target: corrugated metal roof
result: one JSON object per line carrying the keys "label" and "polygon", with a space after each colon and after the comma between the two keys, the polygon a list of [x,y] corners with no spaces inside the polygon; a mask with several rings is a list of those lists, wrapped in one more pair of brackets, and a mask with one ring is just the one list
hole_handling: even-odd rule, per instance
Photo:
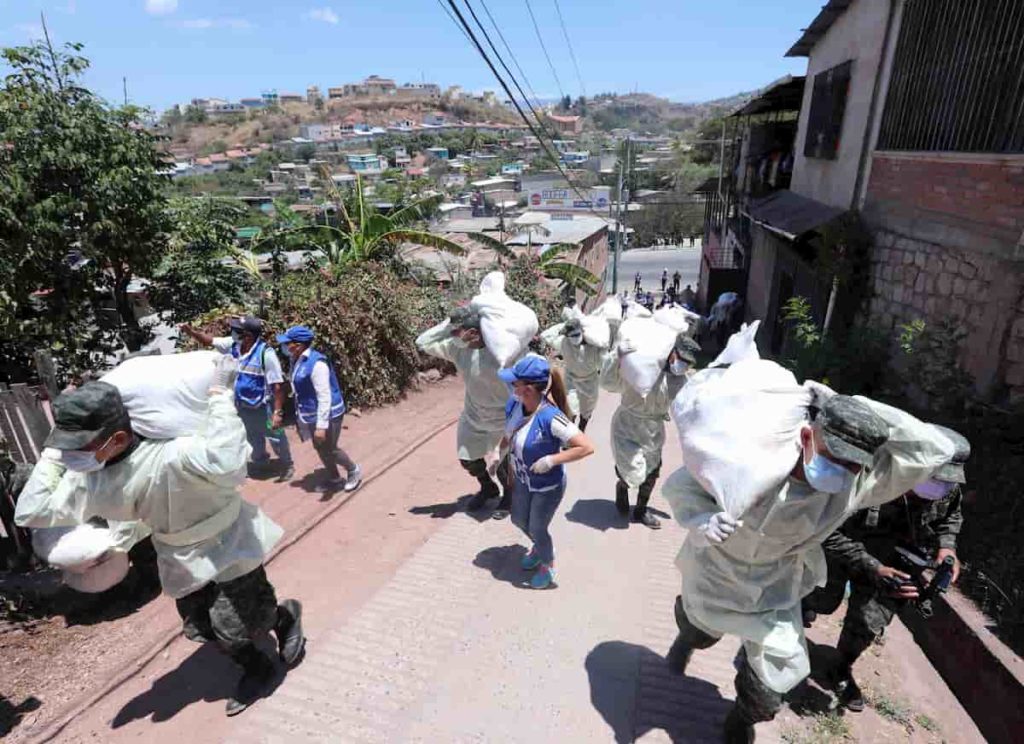
{"label": "corrugated metal roof", "polygon": [[800,195],[788,190],[781,190],[761,199],[751,200],[746,210],[752,221],[788,239],[793,240],[824,225],[843,214],[846,210],[828,205]]}
{"label": "corrugated metal roof", "polygon": [[798,111],[801,107],[806,76],[793,77],[788,75],[771,83],[756,93],[754,98],[733,112],[730,116],[736,117],[778,112],[793,111]]}
{"label": "corrugated metal roof", "polygon": [[790,49],[785,56],[790,57],[807,57],[816,43],[821,39],[839,17],[853,4],[853,0],[829,0],[812,22],[808,28],[804,29],[801,37]]}

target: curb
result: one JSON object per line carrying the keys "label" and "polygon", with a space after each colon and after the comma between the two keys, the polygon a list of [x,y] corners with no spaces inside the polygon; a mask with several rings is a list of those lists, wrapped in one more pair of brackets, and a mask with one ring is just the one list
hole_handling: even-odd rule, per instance
{"label": "curb", "polygon": [[[43,744],[54,739],[85,710],[92,707],[129,680],[181,636],[181,630],[176,622],[174,629],[168,631],[149,647],[126,664],[127,670],[112,677],[97,690],[75,704],[72,708],[39,734],[29,738],[30,744]],[[362,486],[341,499],[333,502],[325,509],[312,516],[303,523],[287,538],[276,545],[264,562],[265,567],[320,524],[364,491],[366,486],[387,472],[429,441],[458,422],[456,417],[437,427],[408,445],[373,474],[364,479]]]}

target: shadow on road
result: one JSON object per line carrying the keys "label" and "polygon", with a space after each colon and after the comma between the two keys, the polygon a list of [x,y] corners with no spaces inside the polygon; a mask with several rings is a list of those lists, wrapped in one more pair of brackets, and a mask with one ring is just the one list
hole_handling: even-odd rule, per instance
{"label": "shadow on road", "polygon": [[[652,730],[662,730],[675,742],[717,741],[720,734],[719,727],[732,703],[721,696],[716,686],[703,680],[667,673],[664,658],[647,647],[620,641],[608,641],[597,645],[587,656],[585,665],[590,685],[591,702],[614,733],[614,740],[619,744],[624,744],[640,739]],[[645,701],[648,705],[642,720],[638,720],[637,712]]]}
{"label": "shadow on road", "polygon": [[[455,502],[443,502],[434,504],[411,507],[408,512],[415,515],[427,515],[435,519],[447,519],[459,513],[463,512],[480,523],[490,520],[492,512],[485,508],[481,508],[474,512],[466,512],[467,503],[473,498],[474,494],[467,494],[460,497]],[[497,500],[492,500],[489,504],[496,504]]]}
{"label": "shadow on road", "polygon": [[6,697],[0,694],[0,737],[4,737],[14,729],[21,721],[25,714],[38,710],[42,705],[41,701],[33,696],[29,696],[17,705],[13,705]]}
{"label": "shadow on road", "polygon": [[807,640],[811,669],[811,676],[785,696],[791,711],[802,717],[812,716],[836,711],[838,703],[830,692],[831,686],[830,676],[833,669],[838,665],[840,657],[838,651],[832,647]]}
{"label": "shadow on road", "polygon": [[489,571],[496,580],[508,583],[518,588],[528,589],[532,573],[523,570],[520,564],[527,551],[524,546],[516,544],[515,545],[497,546],[483,550],[475,557],[473,564],[478,567]]}
{"label": "shadow on road", "polygon": [[620,515],[613,501],[606,499],[582,499],[575,502],[570,510],[565,513],[565,519],[571,522],[579,524],[601,531],[606,531],[610,529],[621,530],[627,529],[629,525],[628,516]]}
{"label": "shadow on road", "polygon": [[[112,728],[117,729],[133,721],[148,718],[154,723],[160,723],[171,719],[191,704],[201,701],[213,702],[227,699],[234,691],[240,677],[239,668],[212,643],[205,643],[179,666],[154,681],[150,689],[126,703],[116,715],[111,723]],[[280,668],[265,696],[269,697],[284,679],[284,671]]]}

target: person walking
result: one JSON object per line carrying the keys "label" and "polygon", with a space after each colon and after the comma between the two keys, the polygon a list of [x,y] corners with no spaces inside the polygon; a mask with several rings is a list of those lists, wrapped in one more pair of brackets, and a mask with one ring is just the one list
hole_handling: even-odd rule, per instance
{"label": "person walking", "polygon": [[672,281],[672,287],[674,293],[678,293],[680,287],[682,275],[677,269],[673,274]]}
{"label": "person walking", "polygon": [[642,284],[642,279],[641,272],[638,271],[635,275],[634,282],[634,291],[639,292],[641,288]]}
{"label": "person walking", "polygon": [[[316,489],[327,497],[337,491],[354,492],[362,483],[362,470],[339,445],[346,405],[332,363],[325,355],[311,347],[315,333],[306,326],[294,326],[276,338],[292,361],[291,380],[295,398],[297,428],[303,441],[310,439],[326,470],[326,479]],[[346,478],[341,479],[338,464],[346,469]]]}
{"label": "person walking", "polygon": [[585,339],[581,319],[571,318],[559,327],[555,326],[541,334],[542,339],[561,356],[565,369],[564,379],[568,406],[565,410],[578,425],[581,431],[585,431],[588,423],[597,405],[600,387],[600,376],[604,355],[602,349],[587,343]]}
{"label": "person walking", "polygon": [[601,377],[601,385],[608,391],[621,393],[620,405],[613,416],[611,425],[612,447],[617,479],[615,501],[619,513],[626,517],[629,513],[629,488],[637,488],[637,499],[633,514],[633,521],[653,529],[660,529],[661,523],[648,509],[649,500],[661,471],[662,450],[665,442],[665,422],[672,402],[689,378],[689,370],[696,362],[696,354],[700,349],[699,345],[685,334],[680,334],[660,376],[649,394],[643,397],[623,381],[620,371],[621,352],[615,350],[606,355]]}
{"label": "person walking", "polygon": [[229,323],[230,336],[218,337],[198,330],[187,324],[181,325],[181,331],[203,345],[239,360],[239,372],[234,389],[236,409],[245,427],[248,442],[252,449],[250,464],[251,474],[258,475],[267,471],[270,461],[266,444],[268,440],[279,461],[279,473],[276,482],[287,482],[294,474],[294,466],[287,437],[283,428],[285,393],[283,372],[277,354],[263,339],[263,321],[251,316],[232,319]]}
{"label": "person walking", "polygon": [[218,363],[209,392],[205,423],[197,434],[166,440],[145,439],[136,434],[118,389],[103,381],[90,382],[57,398],[53,405],[55,425],[17,504],[16,521],[20,526],[36,528],[77,526],[93,518],[127,522],[141,521],[152,532],[161,586],[175,601],[186,639],[214,643],[242,669],[242,677],[225,705],[228,717],[240,713],[269,691],[276,673],[274,662],[256,645],[269,633],[275,633],[280,660],[290,667],[301,659],[305,643],[301,622],[301,603],[291,599],[279,603],[262,564],[284,532],[257,507],[241,497],[236,486],[244,479],[249,449],[245,429],[236,411],[233,390],[238,361],[226,354]]}
{"label": "person walking", "polygon": [[668,280],[668,273],[667,268],[664,268],[661,277],[661,290],[664,294],[667,284]]}
{"label": "person walking", "polygon": [[535,589],[547,589],[555,584],[554,549],[549,526],[564,495],[566,484],[564,465],[590,456],[595,451],[592,442],[568,417],[565,388],[559,372],[542,356],[529,354],[510,368],[498,372],[501,380],[512,386],[512,396],[506,406],[506,427],[500,450],[510,452],[513,484],[511,507],[512,520],[531,540],[532,546],[520,564],[525,571],[535,571],[529,585]]}
{"label": "person walking", "polygon": [[953,460],[936,471],[930,480],[920,484],[893,501],[857,512],[822,543],[827,567],[827,582],[802,600],[804,626],[809,628],[818,614],[832,614],[842,603],[848,581],[851,592],[837,647],[840,659],[828,675],[840,703],[853,712],[861,712],[865,706],[864,697],[852,674],[852,667],[862,654],[882,635],[894,616],[902,607],[919,598],[919,589],[908,574],[895,567],[900,565],[900,550],[911,550],[937,568],[949,557],[953,562],[951,584],[959,578],[960,566],[956,551],[957,541],[963,522],[961,484],[965,483],[964,466],[970,455],[970,444],[962,435],[950,429],[936,426],[955,446]]}
{"label": "person walking", "polygon": [[[501,368],[497,360],[485,345],[480,328],[481,320],[479,312],[467,307],[457,307],[451,313],[449,319],[426,331],[415,340],[420,352],[451,362],[463,378],[465,386],[464,404],[457,429],[457,454],[462,468],[479,482],[480,489],[467,504],[467,511],[478,511],[491,499],[502,497],[492,517],[499,520],[509,515],[511,493],[507,488],[504,496],[488,470],[486,458],[493,453],[503,437],[505,428],[505,408],[510,391],[497,375]],[[503,483],[508,482],[498,473]]]}

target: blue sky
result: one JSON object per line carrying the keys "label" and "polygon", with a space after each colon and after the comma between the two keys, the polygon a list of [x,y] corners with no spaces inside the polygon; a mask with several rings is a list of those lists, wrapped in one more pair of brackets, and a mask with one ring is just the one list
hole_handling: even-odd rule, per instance
{"label": "blue sky", "polygon": [[[304,92],[311,83],[324,89],[374,73],[395,78],[398,83],[425,80],[472,90],[499,89],[489,70],[435,0],[153,0],[0,0],[0,46],[23,44],[40,33],[39,12],[44,10],[51,33],[58,42],[81,41],[93,65],[85,82],[108,99],[121,100],[121,76],[127,76],[131,101],[158,109],[196,97],[240,98],[269,90]],[[806,60],[782,57],[819,10],[823,0],[559,0],[587,93],[638,89],[682,101],[700,101],[757,88],[787,73],[803,73]],[[557,97],[559,89],[537,41],[524,0],[489,0],[488,5],[536,93],[542,97]],[[559,25],[553,0],[530,0],[565,93],[578,97],[581,90]],[[479,16],[487,23],[478,0],[473,2]],[[501,41],[491,32],[502,53]]]}

